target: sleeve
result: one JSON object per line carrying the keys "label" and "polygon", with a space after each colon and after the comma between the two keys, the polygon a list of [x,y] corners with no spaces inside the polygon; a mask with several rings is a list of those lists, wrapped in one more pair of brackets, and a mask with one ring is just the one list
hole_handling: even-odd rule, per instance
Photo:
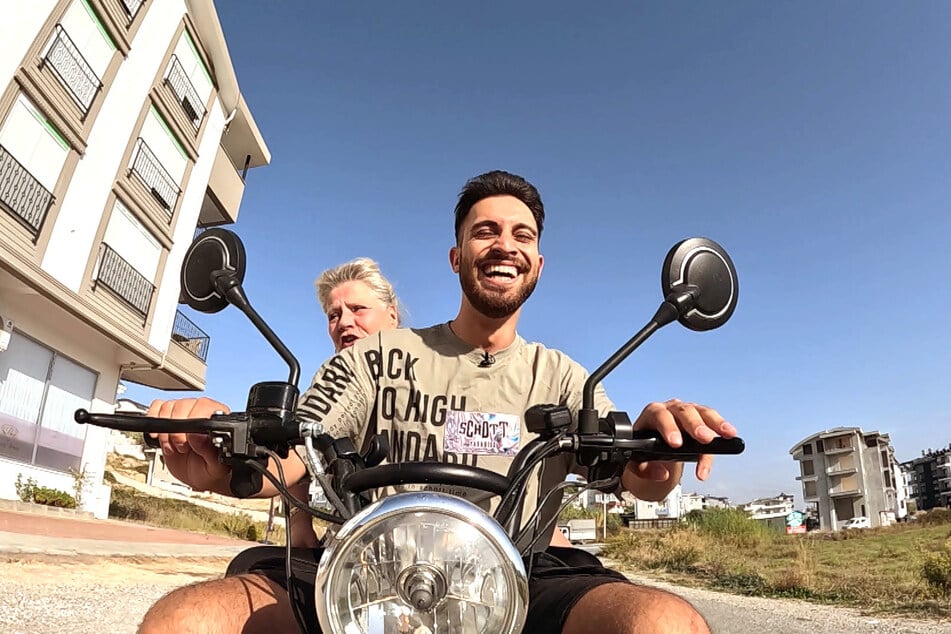
{"label": "sleeve", "polygon": [[370,420],[375,399],[375,382],[366,353],[367,346],[360,345],[364,340],[344,350],[328,360],[317,370],[309,387],[300,398],[298,406],[298,419],[322,424],[326,433],[336,438],[348,437],[359,447]]}

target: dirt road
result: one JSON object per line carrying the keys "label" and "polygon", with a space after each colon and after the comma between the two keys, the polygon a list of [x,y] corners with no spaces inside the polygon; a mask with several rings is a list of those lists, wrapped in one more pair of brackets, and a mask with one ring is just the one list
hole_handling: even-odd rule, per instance
{"label": "dirt road", "polygon": [[[131,634],[150,605],[168,591],[189,583],[219,576],[228,562],[223,559],[125,559],[82,557],[17,556],[0,561],[0,634],[58,634],[64,631],[78,634],[103,632]],[[649,583],[669,588],[691,601],[707,618],[716,634],[737,634],[769,632],[779,634],[862,634],[868,632],[912,634],[951,634],[951,624],[886,619],[863,616],[851,610],[785,600],[753,598],[672,586],[645,580]]]}

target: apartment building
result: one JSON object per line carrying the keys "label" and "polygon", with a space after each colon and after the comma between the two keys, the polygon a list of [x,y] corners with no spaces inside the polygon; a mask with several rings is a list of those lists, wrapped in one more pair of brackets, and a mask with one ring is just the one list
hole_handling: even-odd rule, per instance
{"label": "apartment building", "polygon": [[761,520],[784,518],[794,510],[794,500],[793,496],[781,492],[778,496],[769,498],[761,498],[753,500],[742,507],[749,514],[752,519]]}
{"label": "apartment building", "polygon": [[951,507],[951,443],[945,449],[922,451],[921,457],[901,463],[901,469],[905,477],[908,497],[914,500],[919,510],[928,510],[938,507]]}
{"label": "apartment building", "polygon": [[816,506],[821,530],[837,530],[851,517],[869,517],[872,527],[886,525],[906,514],[904,493],[899,483],[899,471],[888,435],[873,431],[867,433],[856,427],[839,427],[814,434],[796,444],[790,451],[792,458],[800,463],[800,475],[796,478],[802,482],[804,503]]}
{"label": "apartment building", "polygon": [[102,482],[108,431],[76,425],[72,412],[81,406],[99,412],[113,412],[119,380],[170,390],[203,389],[209,336],[178,309],[180,264],[197,228],[235,222],[249,170],[270,163],[269,151],[241,94],[213,0],[31,0],[6,3],[0,21],[0,356],[0,497],[13,498],[17,475],[66,491],[73,491],[72,471],[86,470],[85,507],[101,517],[107,513],[109,490]]}

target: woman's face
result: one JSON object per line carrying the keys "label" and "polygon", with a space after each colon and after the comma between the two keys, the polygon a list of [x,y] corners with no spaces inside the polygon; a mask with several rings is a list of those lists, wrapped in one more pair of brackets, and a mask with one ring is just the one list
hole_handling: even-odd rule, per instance
{"label": "woman's face", "polygon": [[328,331],[337,352],[352,345],[358,340],[384,329],[395,328],[398,324],[398,316],[396,308],[381,301],[363,281],[350,281],[339,285],[332,290],[329,296],[328,316]]}

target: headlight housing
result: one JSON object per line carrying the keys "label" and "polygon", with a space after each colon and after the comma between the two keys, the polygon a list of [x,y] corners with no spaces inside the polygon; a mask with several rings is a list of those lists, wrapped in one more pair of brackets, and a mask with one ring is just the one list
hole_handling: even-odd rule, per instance
{"label": "headlight housing", "polygon": [[528,598],[528,582],[521,556],[501,526],[478,507],[458,497],[434,492],[415,492],[388,496],[368,506],[342,526],[323,554],[317,571],[316,600],[319,621],[324,632],[346,634],[381,634],[463,632],[494,634],[516,634],[522,630]]}

